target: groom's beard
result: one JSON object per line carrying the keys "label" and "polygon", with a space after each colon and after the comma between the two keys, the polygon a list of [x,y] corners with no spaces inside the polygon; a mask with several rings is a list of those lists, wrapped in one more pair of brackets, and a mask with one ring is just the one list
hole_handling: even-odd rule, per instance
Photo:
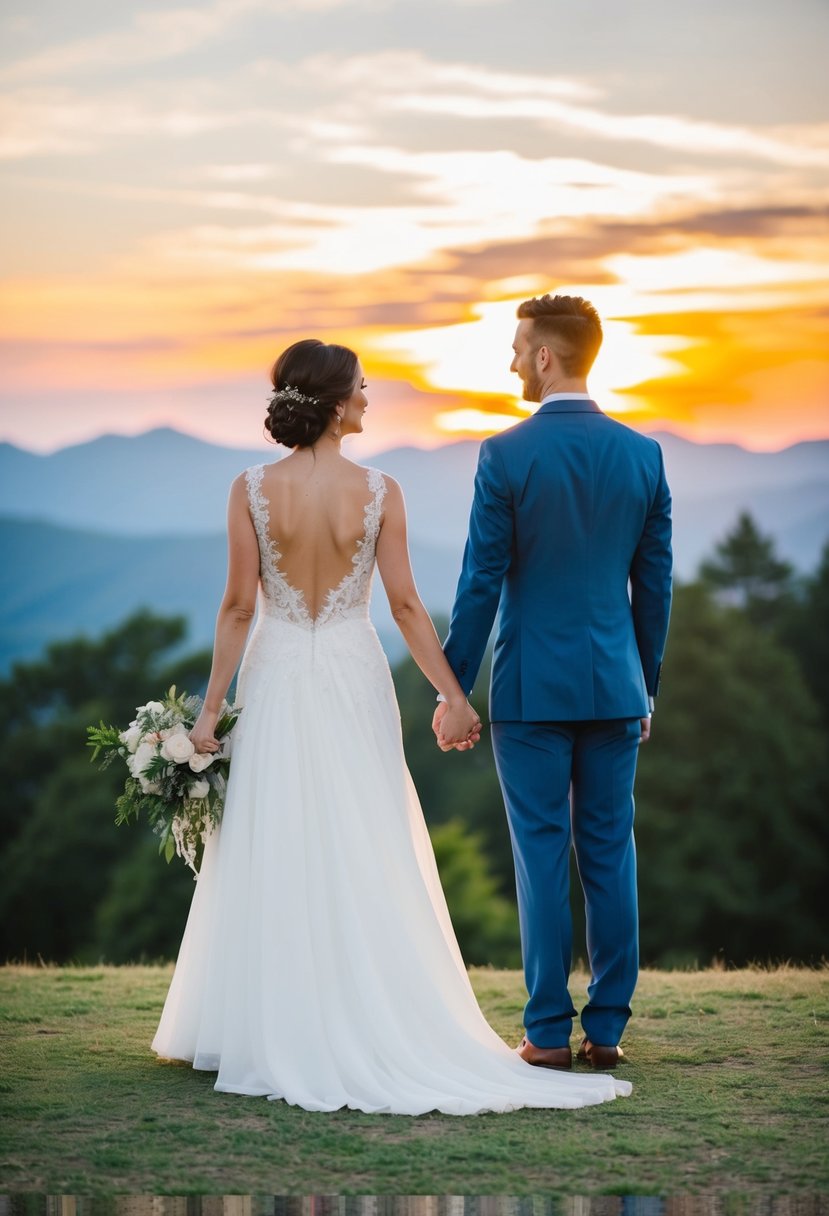
{"label": "groom's beard", "polygon": [[528,402],[537,403],[541,401],[541,394],[542,388],[540,379],[534,371],[529,373],[523,383],[523,399]]}

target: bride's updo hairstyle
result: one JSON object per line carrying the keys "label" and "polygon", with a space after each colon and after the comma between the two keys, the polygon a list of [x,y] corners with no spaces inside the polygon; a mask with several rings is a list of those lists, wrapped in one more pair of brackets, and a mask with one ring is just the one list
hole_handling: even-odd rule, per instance
{"label": "bride's updo hairstyle", "polygon": [[312,447],[330,424],[337,404],[353,394],[358,368],[358,358],[352,350],[343,346],[324,343],[316,339],[305,339],[292,344],[278,357],[270,375],[274,390],[265,421],[265,430],[276,442],[290,448]]}

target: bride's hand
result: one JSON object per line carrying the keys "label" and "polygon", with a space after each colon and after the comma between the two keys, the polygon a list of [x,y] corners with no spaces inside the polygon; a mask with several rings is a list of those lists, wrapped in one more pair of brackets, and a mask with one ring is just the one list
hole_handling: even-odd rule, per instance
{"label": "bride's hand", "polygon": [[433,720],[433,727],[439,747],[445,752],[452,749],[463,750],[470,750],[480,739],[481,724],[479,715],[466,700],[453,703],[442,702],[438,705]]}
{"label": "bride's hand", "polygon": [[194,745],[197,753],[212,753],[218,751],[221,745],[219,740],[215,736],[215,728],[218,718],[217,713],[203,709],[189,734],[189,738]]}

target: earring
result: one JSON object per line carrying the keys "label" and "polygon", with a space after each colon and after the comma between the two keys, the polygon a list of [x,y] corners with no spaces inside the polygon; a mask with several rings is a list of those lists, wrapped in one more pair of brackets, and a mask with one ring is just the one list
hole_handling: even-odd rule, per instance
{"label": "earring", "polygon": [[337,438],[341,437],[341,427],[342,417],[339,415],[337,415],[337,424],[335,429],[334,434]]}

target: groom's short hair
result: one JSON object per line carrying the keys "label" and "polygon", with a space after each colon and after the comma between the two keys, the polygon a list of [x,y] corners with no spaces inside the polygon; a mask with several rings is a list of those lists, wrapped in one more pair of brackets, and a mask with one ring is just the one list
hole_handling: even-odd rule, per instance
{"label": "groom's short hair", "polygon": [[522,302],[517,311],[518,319],[532,319],[537,346],[550,345],[560,360],[563,372],[568,376],[586,376],[592,366],[601,345],[603,335],[600,318],[594,307],[581,296],[546,295]]}

